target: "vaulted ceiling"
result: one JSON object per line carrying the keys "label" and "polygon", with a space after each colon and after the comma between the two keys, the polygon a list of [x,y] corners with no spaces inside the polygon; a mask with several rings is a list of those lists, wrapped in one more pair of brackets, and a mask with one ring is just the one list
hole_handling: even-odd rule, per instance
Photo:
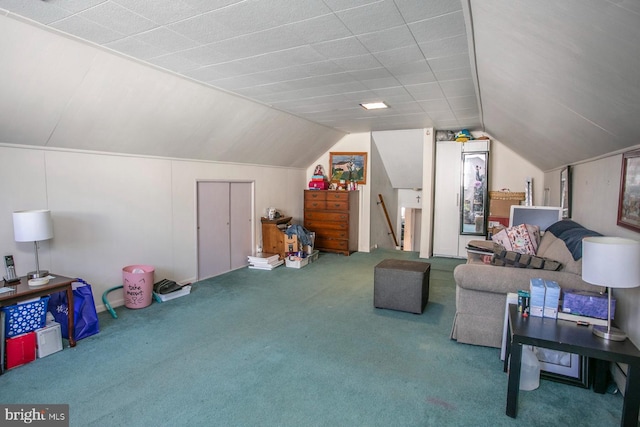
{"label": "vaulted ceiling", "polygon": [[[241,0],[1,0],[0,72],[0,142],[65,147],[305,167],[346,133],[420,128],[484,130],[545,171],[638,144],[633,138],[640,111],[640,4],[633,0],[541,0]],[[391,108],[366,112],[359,103],[384,100]]]}

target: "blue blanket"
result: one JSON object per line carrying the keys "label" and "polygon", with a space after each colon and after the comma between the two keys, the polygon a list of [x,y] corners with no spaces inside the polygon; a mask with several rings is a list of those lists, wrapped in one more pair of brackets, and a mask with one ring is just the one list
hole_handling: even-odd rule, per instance
{"label": "blue blanket", "polygon": [[571,253],[574,260],[579,260],[582,256],[582,239],[586,237],[595,236],[601,236],[601,234],[599,233],[585,228],[581,225],[571,220],[567,219],[560,221],[553,224],[547,228],[546,232],[550,232],[559,239],[563,240],[568,249]]}

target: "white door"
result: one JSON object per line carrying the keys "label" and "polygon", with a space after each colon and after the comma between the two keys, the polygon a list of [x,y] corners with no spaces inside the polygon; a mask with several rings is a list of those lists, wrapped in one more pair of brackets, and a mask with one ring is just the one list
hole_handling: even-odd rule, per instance
{"label": "white door", "polygon": [[460,207],[461,151],[460,143],[455,142],[437,142],[436,150],[435,179],[434,226],[433,235],[433,256],[458,256],[458,243],[460,220]]}
{"label": "white door", "polygon": [[197,196],[198,280],[204,279],[222,274],[234,269],[247,265],[247,256],[251,254],[253,229],[251,218],[252,183],[212,182],[197,182]]}

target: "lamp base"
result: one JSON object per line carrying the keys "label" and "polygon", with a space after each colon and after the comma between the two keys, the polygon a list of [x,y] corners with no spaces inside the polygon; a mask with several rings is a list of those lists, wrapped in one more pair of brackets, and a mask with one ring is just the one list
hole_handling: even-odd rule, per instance
{"label": "lamp base", "polygon": [[40,270],[36,271],[32,271],[28,273],[27,274],[28,279],[41,278],[45,277],[49,275],[49,271],[47,270]]}
{"label": "lamp base", "polygon": [[609,330],[606,326],[594,325],[592,330],[593,334],[603,339],[614,341],[624,341],[628,336],[621,330],[612,326]]}

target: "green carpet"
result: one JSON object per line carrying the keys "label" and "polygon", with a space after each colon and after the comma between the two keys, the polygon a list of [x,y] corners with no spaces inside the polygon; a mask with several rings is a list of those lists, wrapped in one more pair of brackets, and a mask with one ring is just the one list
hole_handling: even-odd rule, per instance
{"label": "green carpet", "polygon": [[373,266],[385,258],[418,259],[415,253],[378,250],[371,253],[356,253],[349,257],[322,253],[317,261],[299,270],[281,267],[271,271],[243,269],[194,284],[191,295],[138,310],[117,307],[118,320],[105,313],[100,313],[101,333],[79,341],[76,346],[5,373],[0,379],[0,403],[69,403],[71,426],[538,426],[576,425],[601,427],[619,425],[623,397],[544,380],[536,391],[520,393],[518,419],[505,416],[507,376],[503,371],[498,349],[459,344],[448,339],[455,310],[455,287],[451,273],[460,260],[437,258],[426,260],[431,263],[429,303],[422,315],[373,308]]}

